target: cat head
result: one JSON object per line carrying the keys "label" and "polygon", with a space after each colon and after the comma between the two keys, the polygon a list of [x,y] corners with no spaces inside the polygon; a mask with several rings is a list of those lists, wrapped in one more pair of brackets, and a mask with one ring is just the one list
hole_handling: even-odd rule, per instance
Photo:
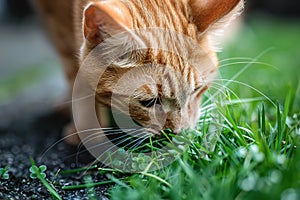
{"label": "cat head", "polygon": [[[151,0],[147,1],[139,0],[110,0],[92,2],[85,8],[83,16],[83,29],[84,43],[81,50],[81,60],[91,59],[94,66],[86,69],[85,78],[91,82],[96,82],[96,102],[98,109],[97,117],[101,125],[106,127],[113,126],[108,121],[110,114],[103,110],[103,106],[123,114],[130,118],[137,124],[151,129],[152,134],[159,134],[162,129],[170,129],[177,133],[186,128],[194,128],[200,113],[200,105],[202,94],[206,91],[213,80],[218,64],[214,48],[210,41],[214,32],[232,19],[240,10],[243,4],[243,0]],[[96,71],[101,71],[101,77],[95,76]],[[108,63],[104,61],[114,58],[112,62]]]}

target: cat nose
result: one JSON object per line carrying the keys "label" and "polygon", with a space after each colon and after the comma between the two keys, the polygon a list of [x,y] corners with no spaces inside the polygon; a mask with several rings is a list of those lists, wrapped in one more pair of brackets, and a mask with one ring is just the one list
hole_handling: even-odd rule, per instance
{"label": "cat nose", "polygon": [[174,117],[169,117],[169,119],[168,117],[164,126],[164,129],[162,130],[172,130],[172,133],[177,134],[179,134],[180,133],[182,128],[180,118],[179,119]]}

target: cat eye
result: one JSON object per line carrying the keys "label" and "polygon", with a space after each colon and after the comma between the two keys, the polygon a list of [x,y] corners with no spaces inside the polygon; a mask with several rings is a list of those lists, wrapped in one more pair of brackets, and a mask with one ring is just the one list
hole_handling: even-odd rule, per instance
{"label": "cat eye", "polygon": [[144,100],[139,101],[141,105],[147,108],[151,108],[152,107],[156,104],[160,104],[160,102],[159,98],[152,98],[154,99]]}

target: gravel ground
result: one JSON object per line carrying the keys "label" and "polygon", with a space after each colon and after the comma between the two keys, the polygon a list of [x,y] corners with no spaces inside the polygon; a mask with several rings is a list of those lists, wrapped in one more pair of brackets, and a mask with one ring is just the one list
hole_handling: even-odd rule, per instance
{"label": "gravel ground", "polygon": [[[31,156],[37,163],[37,165],[46,165],[48,169],[46,172],[48,181],[51,183],[53,178],[59,169],[65,170],[85,166],[94,159],[89,155],[80,155],[77,162],[77,148],[68,146],[63,142],[58,143],[45,153],[45,152],[51,145],[60,140],[63,127],[70,121],[58,113],[52,113],[63,100],[66,93],[66,86],[61,68],[58,59],[39,26],[34,22],[13,25],[0,23],[0,126],[0,169],[9,166],[9,180],[0,179],[0,200],[13,199],[51,199],[48,190],[37,180],[31,179],[29,170]],[[64,185],[75,185],[84,182],[80,175],[75,174],[70,176],[58,176],[54,183],[59,194],[64,199],[88,199],[88,195],[86,189],[77,191],[64,191],[60,188]],[[94,188],[99,199],[106,199],[105,194],[107,190],[108,186]],[[105,179],[105,177],[93,177],[94,183]]]}
{"label": "gravel ground", "polygon": [[[69,120],[58,114],[50,114],[42,117],[35,118],[22,123],[18,122],[14,122],[10,128],[0,128],[0,134],[1,138],[0,143],[0,167],[9,166],[9,179],[7,180],[0,179],[0,199],[51,199],[48,190],[37,180],[31,179],[29,169],[31,165],[30,162],[30,157],[37,161],[37,165],[46,165],[48,169],[46,172],[48,180],[52,180],[56,173],[60,169],[65,169],[76,168],[84,166],[91,162],[94,159],[89,155],[84,154],[78,157],[76,156],[77,148],[69,146],[63,142],[61,142],[45,153],[45,150],[60,139],[61,132],[63,127]],[[62,185],[75,185],[83,182],[82,178],[78,175],[75,174],[70,176],[58,176],[55,183],[58,192],[62,197],[64,199],[88,199],[88,195],[87,190],[67,191],[60,190]],[[99,199],[107,199],[105,196],[108,186],[94,188]],[[93,181],[97,182],[106,179],[100,176],[98,177],[93,177]]]}

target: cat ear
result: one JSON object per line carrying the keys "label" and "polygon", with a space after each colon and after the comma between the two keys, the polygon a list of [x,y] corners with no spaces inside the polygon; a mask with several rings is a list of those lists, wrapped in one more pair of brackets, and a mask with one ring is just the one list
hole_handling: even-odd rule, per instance
{"label": "cat ear", "polygon": [[96,2],[89,4],[86,8],[84,12],[84,18],[83,23],[84,35],[87,40],[92,43],[97,44],[101,43],[104,40],[110,36],[132,29],[132,18],[130,13],[128,9],[124,4],[119,1],[99,1],[101,2]]}
{"label": "cat ear", "polygon": [[215,24],[221,21],[221,22],[228,23],[235,15],[239,14],[243,7],[243,0],[190,0],[190,6],[194,22],[198,28],[199,31],[203,32],[205,31]]}

